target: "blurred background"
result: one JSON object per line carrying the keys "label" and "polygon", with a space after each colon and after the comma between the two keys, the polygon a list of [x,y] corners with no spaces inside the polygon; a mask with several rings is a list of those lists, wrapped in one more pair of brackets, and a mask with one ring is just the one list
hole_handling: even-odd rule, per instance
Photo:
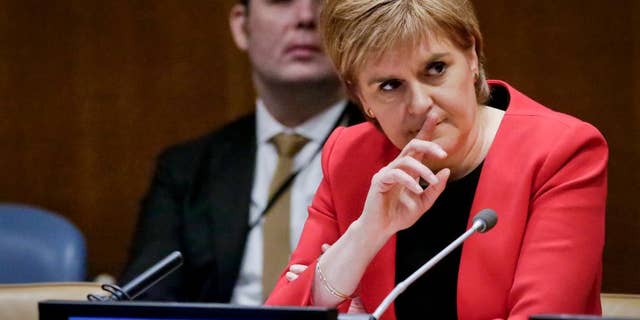
{"label": "blurred background", "polygon": [[[254,101],[247,58],[232,44],[227,23],[228,12],[236,0],[55,0],[0,0],[0,201],[32,204],[60,213],[79,227],[87,239],[90,278],[102,272],[118,276],[124,266],[140,200],[148,186],[156,155],[168,145],[206,133],[252,110]],[[595,1],[589,0],[474,0],[485,39],[486,66],[490,78],[503,79],[541,103],[594,124],[607,138],[610,148],[607,235],[604,259],[603,291],[640,293],[640,208],[635,201],[640,195],[640,42],[640,0]]]}

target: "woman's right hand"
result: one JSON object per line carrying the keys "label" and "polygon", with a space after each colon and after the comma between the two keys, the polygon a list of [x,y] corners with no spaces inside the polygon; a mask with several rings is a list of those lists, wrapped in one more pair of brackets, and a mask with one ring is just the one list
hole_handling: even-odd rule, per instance
{"label": "woman's right hand", "polygon": [[[361,216],[349,226],[345,232],[318,260],[316,266],[317,270],[312,288],[313,300],[316,305],[335,307],[356,291],[357,286],[370,262],[393,234],[414,224],[433,204],[444,189],[451,171],[445,167],[436,174],[423,163],[443,163],[448,154],[439,145],[430,141],[435,122],[427,120],[416,137],[405,146],[397,157],[373,176]],[[430,184],[425,190],[419,184],[420,177]]]}
{"label": "woman's right hand", "polygon": [[[437,144],[433,142],[417,138],[412,140],[405,146],[397,157],[373,176],[371,184],[364,207],[363,213],[360,219],[363,225],[386,236],[390,236],[413,225],[433,204],[444,189],[450,174],[450,170],[445,168],[434,174],[430,168],[423,164],[424,159],[439,161],[447,157],[447,153]],[[424,191],[419,183],[420,177],[430,184]]]}

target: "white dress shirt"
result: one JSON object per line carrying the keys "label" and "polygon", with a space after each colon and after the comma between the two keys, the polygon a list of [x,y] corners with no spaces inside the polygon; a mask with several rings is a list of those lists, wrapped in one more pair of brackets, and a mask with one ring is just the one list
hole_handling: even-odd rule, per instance
{"label": "white dress shirt", "polygon": [[[278,158],[275,146],[270,142],[271,138],[280,133],[297,133],[311,140],[294,156],[294,171],[304,168],[294,180],[291,186],[290,247],[290,252],[295,249],[308,213],[307,209],[322,178],[319,149],[334,127],[346,106],[346,101],[339,102],[295,128],[288,128],[279,123],[268,111],[261,100],[258,100],[256,114],[257,149],[254,180],[252,191],[249,224],[252,225],[258,221],[268,201],[268,193],[272,177],[277,166]],[[232,304],[253,305],[260,305],[266,297],[263,297],[261,280],[263,261],[263,231],[261,221],[249,233],[238,279],[234,288],[231,300]]]}

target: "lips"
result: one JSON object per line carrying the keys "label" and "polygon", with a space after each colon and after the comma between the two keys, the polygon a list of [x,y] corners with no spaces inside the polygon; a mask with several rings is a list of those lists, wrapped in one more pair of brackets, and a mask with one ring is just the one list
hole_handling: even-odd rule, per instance
{"label": "lips", "polygon": [[310,56],[315,55],[321,52],[320,46],[313,44],[299,43],[301,44],[293,44],[286,47],[285,54],[292,55],[296,57],[306,57]]}
{"label": "lips", "polygon": [[319,51],[321,50],[319,45],[312,43],[295,43],[297,44],[292,44],[288,46],[287,45],[286,51],[299,50],[310,50]]}

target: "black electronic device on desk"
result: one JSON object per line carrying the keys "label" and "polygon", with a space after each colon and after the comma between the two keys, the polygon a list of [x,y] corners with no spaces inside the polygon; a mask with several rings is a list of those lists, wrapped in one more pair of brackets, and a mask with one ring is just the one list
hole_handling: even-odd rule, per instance
{"label": "black electronic device on desk", "polygon": [[529,317],[529,320],[636,320],[640,319],[640,318],[616,317],[600,316],[586,315],[564,314],[540,314],[538,315],[533,315]]}
{"label": "black electronic device on desk", "polygon": [[52,300],[39,303],[39,320],[46,320],[337,320],[337,310],[315,307],[251,307],[225,304],[207,303],[137,302],[129,301],[61,301]]}

